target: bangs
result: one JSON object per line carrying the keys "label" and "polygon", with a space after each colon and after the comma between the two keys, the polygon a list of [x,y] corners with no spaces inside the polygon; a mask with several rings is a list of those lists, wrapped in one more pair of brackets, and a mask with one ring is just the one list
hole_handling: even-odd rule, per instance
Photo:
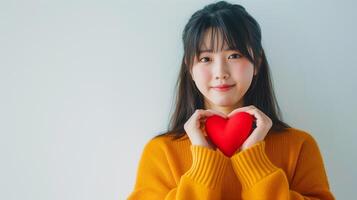
{"label": "bangs", "polygon": [[[253,46],[250,42],[248,32],[245,26],[239,18],[239,16],[235,16],[235,21],[232,21],[232,16],[227,16],[221,15],[213,17],[209,15],[195,21],[196,24],[193,24],[191,29],[187,30],[187,34],[193,36],[186,39],[190,40],[183,43],[185,44],[191,44],[186,46],[185,47],[185,58],[188,66],[191,67],[193,64],[195,58],[199,59],[198,57],[202,51],[208,50],[214,52],[222,51],[225,46],[226,46],[228,50],[236,50],[238,51],[250,60],[250,62],[254,63],[254,56],[250,54],[254,52],[252,48]],[[210,41],[205,45],[205,37],[209,37]]]}

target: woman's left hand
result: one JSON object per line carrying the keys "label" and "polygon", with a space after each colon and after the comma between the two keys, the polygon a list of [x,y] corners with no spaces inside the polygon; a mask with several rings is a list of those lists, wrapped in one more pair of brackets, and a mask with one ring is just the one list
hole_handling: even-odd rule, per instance
{"label": "woman's left hand", "polygon": [[261,141],[263,141],[273,124],[271,119],[267,116],[261,111],[259,109],[252,105],[244,107],[238,108],[229,113],[228,116],[229,117],[239,112],[246,112],[252,115],[256,118],[256,127],[251,134],[247,139],[242,145],[238,151],[242,151],[248,148]]}

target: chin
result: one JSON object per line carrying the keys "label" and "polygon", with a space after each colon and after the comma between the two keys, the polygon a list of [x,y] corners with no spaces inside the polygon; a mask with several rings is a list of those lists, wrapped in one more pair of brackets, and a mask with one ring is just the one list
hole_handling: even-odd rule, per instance
{"label": "chin", "polygon": [[221,100],[217,100],[213,101],[214,104],[218,106],[223,106],[227,107],[228,106],[233,106],[234,104],[234,102],[230,99],[219,99]]}
{"label": "chin", "polygon": [[223,97],[225,98],[221,98],[217,97],[219,98],[213,98],[212,101],[215,105],[220,106],[230,107],[235,105],[239,102],[239,98],[236,99],[231,97],[232,98]]}

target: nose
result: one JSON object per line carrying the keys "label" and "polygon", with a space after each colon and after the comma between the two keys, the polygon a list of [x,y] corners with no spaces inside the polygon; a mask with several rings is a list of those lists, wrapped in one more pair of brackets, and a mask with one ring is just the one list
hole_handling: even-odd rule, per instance
{"label": "nose", "polygon": [[224,79],[224,80],[229,78],[229,70],[227,70],[227,68],[226,63],[222,62],[219,62],[215,68],[216,68],[215,73],[215,77],[216,81],[218,78],[218,80],[220,79]]}
{"label": "nose", "polygon": [[214,78],[219,80],[220,79],[224,79],[224,80],[228,78],[228,75],[226,74],[222,76],[216,76],[216,78]]}

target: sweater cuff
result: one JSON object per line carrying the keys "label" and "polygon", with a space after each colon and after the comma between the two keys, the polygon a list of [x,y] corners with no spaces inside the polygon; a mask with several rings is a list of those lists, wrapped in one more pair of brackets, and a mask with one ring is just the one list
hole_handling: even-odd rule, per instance
{"label": "sweater cuff", "polygon": [[270,161],[265,152],[265,141],[263,140],[254,145],[249,148],[242,151],[232,156],[231,159],[234,170],[242,185],[242,189],[245,190],[249,189],[258,182],[265,177],[279,169]]}
{"label": "sweater cuff", "polygon": [[206,187],[213,188],[220,186],[223,180],[224,173],[230,161],[230,159],[226,157],[221,153],[215,150],[206,147],[195,145],[191,145],[190,147],[192,154],[192,165],[190,169],[185,173],[185,176],[189,177],[195,181],[206,186]]}

